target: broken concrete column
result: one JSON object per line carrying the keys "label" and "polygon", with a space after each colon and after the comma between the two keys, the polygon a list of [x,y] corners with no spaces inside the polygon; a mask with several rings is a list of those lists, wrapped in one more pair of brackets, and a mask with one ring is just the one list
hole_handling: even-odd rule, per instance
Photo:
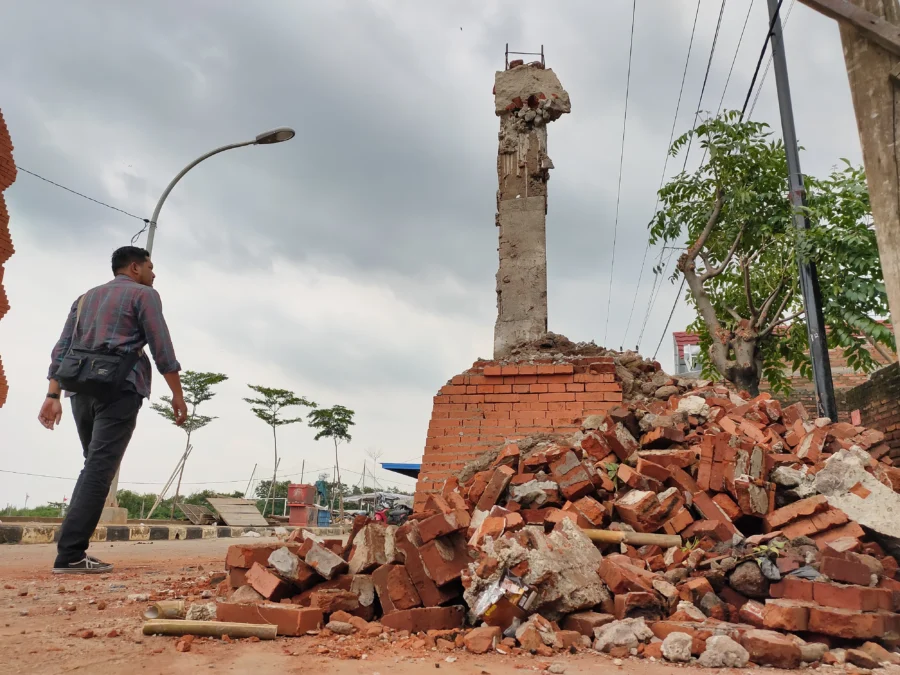
{"label": "broken concrete column", "polygon": [[569,97],[553,71],[536,62],[497,72],[495,78],[495,112],[501,118],[497,167],[499,183],[497,196],[498,210],[496,223],[499,228],[499,268],[496,285],[498,314],[495,326],[494,359],[505,357],[512,346],[521,341],[538,339],[547,332],[547,280],[545,220],[547,209],[546,185],[553,165],[547,153],[547,124],[571,110]]}

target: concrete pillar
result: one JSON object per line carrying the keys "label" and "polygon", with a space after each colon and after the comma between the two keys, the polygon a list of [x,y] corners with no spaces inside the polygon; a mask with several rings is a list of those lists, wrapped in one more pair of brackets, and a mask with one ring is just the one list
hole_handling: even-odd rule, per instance
{"label": "concrete pillar", "polygon": [[[894,326],[900,321],[900,168],[900,148],[897,144],[897,135],[900,128],[900,84],[891,77],[891,72],[900,62],[899,58],[873,42],[849,24],[840,21],[840,30],[853,103],[856,115],[884,279]],[[853,0],[853,4],[900,27],[900,4],[895,0]]]}
{"label": "concrete pillar", "polygon": [[499,183],[496,224],[499,228],[499,268],[496,279],[498,317],[495,326],[494,359],[503,358],[516,343],[538,339],[547,332],[547,277],[545,221],[547,209],[547,183],[552,162],[547,154],[547,124],[571,110],[569,97],[553,71],[538,63],[526,64],[512,61],[508,70],[497,72],[495,78],[495,112],[500,118],[499,146],[497,166]]}

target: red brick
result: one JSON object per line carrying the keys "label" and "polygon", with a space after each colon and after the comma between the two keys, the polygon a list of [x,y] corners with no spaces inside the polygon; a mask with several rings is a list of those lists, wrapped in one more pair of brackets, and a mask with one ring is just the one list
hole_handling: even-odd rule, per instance
{"label": "red brick", "polygon": [[337,589],[327,589],[321,590],[315,589],[310,595],[310,607],[319,609],[325,614],[332,614],[337,611],[350,612],[358,610],[360,606],[359,598],[354,592]]}
{"label": "red brick", "polygon": [[286,596],[288,589],[287,583],[278,576],[267,569],[258,563],[254,563],[252,567],[247,571],[246,577],[247,583],[263,596],[268,599],[277,601]]}
{"label": "red brick", "polygon": [[893,611],[893,593],[887,589],[821,582],[813,582],[812,599],[820,605],[834,608],[861,611]]}
{"label": "red brick", "polygon": [[590,612],[581,612],[568,615],[564,620],[562,626],[563,630],[576,631],[582,635],[587,636],[593,639],[595,629],[603,626],[615,620],[613,615],[588,611]]}
{"label": "red brick", "polygon": [[820,562],[820,572],[834,581],[863,585],[869,585],[872,575],[872,570],[866,565],[860,562],[853,560],[827,556],[823,556]]}
{"label": "red brick", "polygon": [[766,629],[779,630],[789,632],[806,631],[808,627],[809,615],[809,604],[798,601],[779,599],[768,599],[765,603],[763,614],[763,622]]}
{"label": "red brick", "polygon": [[419,608],[395,612],[382,618],[381,622],[383,626],[398,631],[407,631],[411,633],[418,633],[433,630],[452,630],[462,627],[465,616],[465,612],[462,606]]}
{"label": "red brick", "polygon": [[666,449],[675,444],[679,444],[684,442],[684,434],[680,431],[671,427],[658,427],[642,435],[640,441],[642,448],[647,449]]}
{"label": "red brick", "polygon": [[385,565],[373,571],[372,578],[382,608],[385,615],[397,611],[406,610],[421,606],[421,600],[411,579],[404,565]]}
{"label": "red brick", "polygon": [[779,582],[770,585],[769,593],[772,598],[783,598],[791,600],[809,601],[813,601],[814,586],[812,581],[805,580],[795,577],[785,577]]}
{"label": "red brick", "polygon": [[610,556],[604,556],[598,571],[601,578],[613,594],[619,594],[640,591],[652,591],[652,584],[646,579],[639,575],[636,569],[629,565],[621,564],[613,561]]}
{"label": "red brick", "polygon": [[412,580],[423,604],[427,607],[442,605],[447,603],[454,598],[457,594],[451,587],[439,588],[426,572],[420,553],[419,548],[422,544],[421,539],[418,535],[417,523],[413,521],[405,524],[397,530],[395,538],[395,545],[401,553],[407,572]]}
{"label": "red brick", "polygon": [[286,546],[292,553],[297,554],[301,545],[294,543],[284,544],[280,542],[273,543],[236,544],[229,547],[226,556],[226,568],[230,569],[235,567],[249,569],[254,563],[258,563],[264,567],[268,565],[268,557],[276,550]]}
{"label": "red brick", "polygon": [[795,520],[828,510],[827,498],[823,495],[816,495],[816,496],[800,500],[772,512],[766,515],[763,520],[765,532],[772,532]]}
{"label": "red brick", "polygon": [[758,665],[770,665],[778,668],[789,669],[798,668],[801,661],[801,654],[799,644],[790,637],[773,631],[756,629],[745,632],[741,639],[741,645],[749,652],[750,660]]}
{"label": "red brick", "polygon": [[761,628],[764,626],[764,622],[765,606],[761,603],[755,600],[748,600],[739,609],[739,618],[745,623]]}
{"label": "red brick", "polygon": [[239,588],[244,585],[247,585],[246,577],[247,569],[235,567],[229,570],[228,575],[229,586],[234,589]]}
{"label": "red brick", "polygon": [[682,600],[693,603],[699,606],[701,599],[708,593],[714,593],[713,589],[709,581],[703,577],[695,577],[688,580],[678,586],[679,593]]}
{"label": "red brick", "polygon": [[500,466],[495,469],[489,481],[477,503],[478,510],[488,511],[491,507],[495,505],[509,484],[510,481],[515,474],[514,470],[507,466]]}
{"label": "red brick", "polygon": [[441,537],[425,544],[418,549],[426,572],[436,585],[441,586],[459,578],[470,562],[465,538],[458,532],[445,537]]}
{"label": "red brick", "polygon": [[660,482],[664,483],[672,477],[672,471],[665,467],[642,458],[639,458],[636,465],[636,471],[643,476],[651,478]]}
{"label": "red brick", "polygon": [[843,609],[810,607],[809,631],[846,639],[869,639],[886,637],[889,632],[896,636],[895,615],[883,612],[866,613]]}
{"label": "red brick", "polygon": [[712,500],[725,514],[732,521],[742,516],[742,511],[726,493],[719,493],[713,496]]}
{"label": "red brick", "polygon": [[274,624],[277,628],[277,634],[288,636],[304,636],[308,631],[320,629],[324,621],[323,612],[319,609],[300,607],[296,605],[278,604],[246,604],[221,602],[216,604],[216,620],[224,622],[229,622],[259,624]]}
{"label": "red brick", "polygon": [[660,620],[663,616],[663,608],[655,592],[629,592],[616,594],[614,603],[615,611],[615,617],[619,619],[643,617],[647,620]]}
{"label": "red brick", "polygon": [[448,513],[440,513],[425,519],[419,522],[419,534],[424,544],[440,536],[443,536],[461,530],[467,530],[470,524],[470,517],[467,511],[461,510]]}

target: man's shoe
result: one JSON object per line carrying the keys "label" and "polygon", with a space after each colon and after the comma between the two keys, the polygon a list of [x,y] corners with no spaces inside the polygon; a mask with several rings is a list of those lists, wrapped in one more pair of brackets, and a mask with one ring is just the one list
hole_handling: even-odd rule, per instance
{"label": "man's shoe", "polygon": [[112,564],[106,563],[90,556],[85,556],[82,560],[65,565],[59,566],[54,566],[52,572],[55,574],[99,574],[111,572],[113,568]]}

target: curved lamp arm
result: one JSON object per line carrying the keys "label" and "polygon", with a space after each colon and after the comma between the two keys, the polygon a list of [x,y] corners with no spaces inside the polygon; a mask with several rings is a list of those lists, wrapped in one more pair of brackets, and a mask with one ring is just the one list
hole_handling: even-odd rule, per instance
{"label": "curved lamp arm", "polygon": [[224,151],[255,144],[257,140],[252,140],[239,143],[222,146],[211,151],[199,157],[190,163],[179,172],[167,186],[157,203],[149,224],[149,228],[146,249],[151,254],[154,241],[155,233],[157,226],[157,220],[163,205],[168,196],[174,187],[186,173],[198,164],[206,159]]}
{"label": "curved lamp arm", "polygon": [[180,171],[168,185],[162,194],[156,206],[150,221],[146,249],[151,254],[154,241],[158,217],[164,203],[173,188],[185,174],[198,164],[206,159],[224,151],[250,145],[265,145],[279,143],[289,140],[294,137],[295,133],[293,129],[286,127],[281,127],[261,133],[255,139],[219,147],[197,158]]}

